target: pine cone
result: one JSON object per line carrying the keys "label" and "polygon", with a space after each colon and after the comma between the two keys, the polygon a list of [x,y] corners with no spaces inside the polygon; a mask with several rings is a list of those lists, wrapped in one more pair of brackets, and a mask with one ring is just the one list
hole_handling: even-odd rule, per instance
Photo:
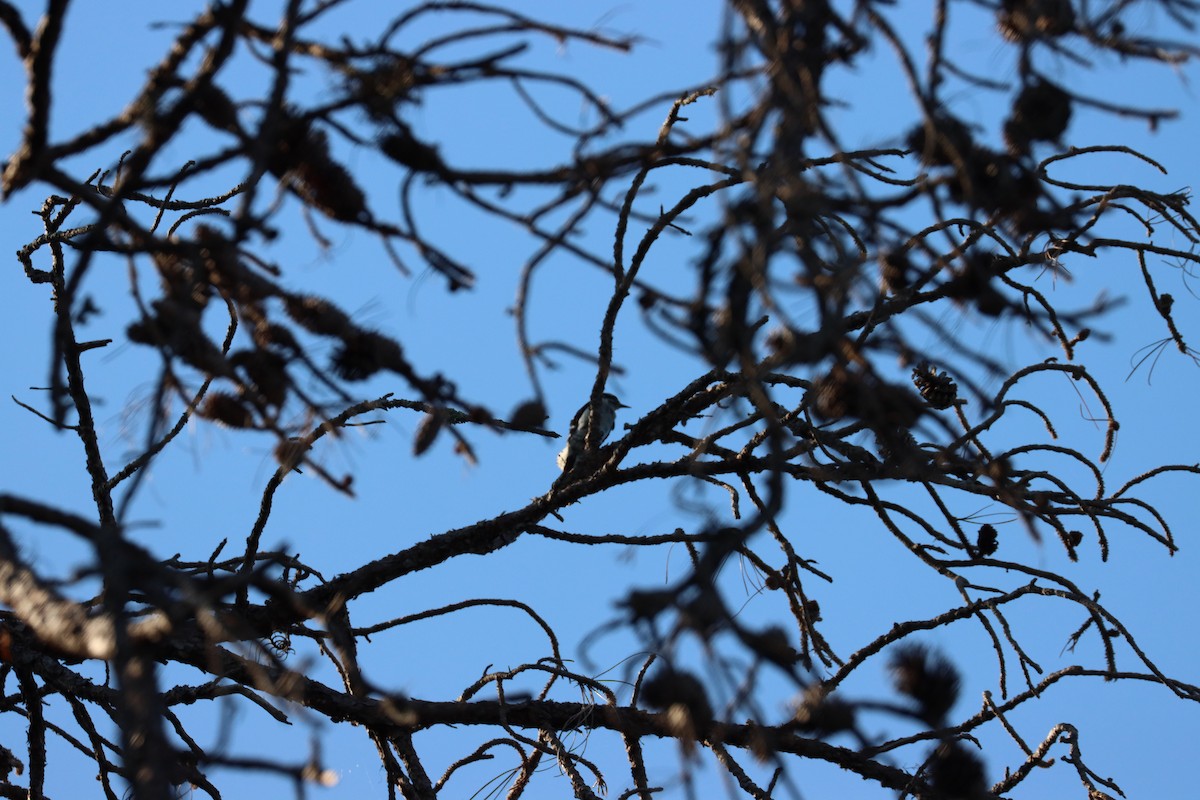
{"label": "pine cone", "polygon": [[964,123],[949,115],[940,113],[933,116],[928,122],[917,125],[909,134],[906,140],[906,145],[926,166],[947,166],[963,162],[974,147],[970,132]]}
{"label": "pine cone", "polygon": [[815,398],[812,408],[819,417],[832,421],[839,420],[854,413],[858,405],[855,393],[860,390],[859,382],[839,364],[833,368],[828,374],[814,381],[811,391]]}
{"label": "pine cone", "polygon": [[1018,152],[1027,152],[1030,141],[1054,141],[1059,139],[1067,129],[1072,113],[1071,98],[1062,88],[1045,81],[1036,81],[1024,87],[1014,102],[1011,117],[1005,122],[1004,133],[1009,146]]}
{"label": "pine cone", "polygon": [[933,789],[946,796],[955,797],[971,797],[984,794],[987,790],[987,785],[984,766],[978,755],[966,749],[959,741],[945,741],[938,746],[928,764],[926,773]]}
{"label": "pine cone", "polygon": [[1072,31],[1075,26],[1075,13],[1070,0],[1003,0],[998,16],[998,26],[1001,33],[1008,41],[1018,43],[1041,37],[1056,38]]}
{"label": "pine cone", "polygon": [[829,735],[855,728],[855,710],[853,706],[839,698],[831,697],[820,684],[812,684],[805,691],[796,706],[792,722],[798,730],[822,735]]}
{"label": "pine cone", "polygon": [[893,251],[880,256],[880,273],[883,286],[890,294],[899,294],[907,290],[911,284],[909,277],[912,273],[912,265],[905,253],[901,251]]}
{"label": "pine cone", "polygon": [[254,420],[251,411],[236,397],[230,394],[221,392],[213,392],[208,395],[204,403],[198,410],[199,416],[213,421],[223,426],[234,428],[247,428],[253,426]]}
{"label": "pine cone", "polygon": [[998,537],[996,529],[993,525],[984,523],[980,528],[977,535],[977,547],[979,555],[985,557],[990,556],[995,553],[998,547]]}
{"label": "pine cone", "polygon": [[957,398],[957,385],[944,371],[940,372],[925,362],[921,362],[912,372],[912,379],[920,394],[931,407],[942,410],[952,406]]}

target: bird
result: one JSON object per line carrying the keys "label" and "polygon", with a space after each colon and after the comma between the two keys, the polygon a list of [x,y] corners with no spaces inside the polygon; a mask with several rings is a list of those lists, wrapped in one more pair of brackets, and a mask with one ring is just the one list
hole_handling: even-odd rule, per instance
{"label": "bird", "polygon": [[[589,399],[575,414],[570,425],[567,444],[558,455],[557,464],[564,473],[571,470],[585,447],[591,418],[591,403]],[[614,428],[617,409],[630,407],[620,402],[616,396],[610,393],[603,393],[597,402],[598,415],[595,425],[594,440],[597,446],[609,436]]]}

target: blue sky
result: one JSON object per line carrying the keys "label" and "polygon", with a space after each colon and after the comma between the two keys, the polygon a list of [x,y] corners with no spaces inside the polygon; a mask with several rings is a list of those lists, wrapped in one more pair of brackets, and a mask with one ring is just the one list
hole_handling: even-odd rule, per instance
{"label": "blue sky", "polygon": [[[479,275],[475,291],[450,294],[435,274],[400,275],[373,238],[320,221],[333,246],[318,246],[293,208],[284,209],[285,235],[268,250],[294,285],[332,294],[363,323],[396,335],[420,369],[445,369],[465,395],[485,399],[501,416],[530,395],[508,313],[530,243],[517,231],[468,211],[444,189],[422,193],[416,214],[426,232]],[[290,475],[278,495],[263,543],[298,553],[329,577],[436,533],[516,508],[550,487],[559,445],[531,437],[474,434],[480,463],[469,467],[444,438],[421,460],[410,455],[418,416],[400,410],[325,446],[316,455],[333,473],[353,472],[357,499],[345,498],[308,475]],[[688,557],[679,549],[574,548],[529,537],[504,552],[408,578],[354,604],[355,623],[363,626],[469,597],[520,598],[543,613],[573,657],[631,586],[658,586],[685,573]],[[1149,379],[1147,366],[1129,376],[1140,349],[1165,335],[1142,290],[1132,256],[1066,261],[1077,281],[1046,288],[1067,306],[1083,306],[1101,292],[1131,299],[1107,319],[1113,341],[1088,343],[1080,354],[1104,387],[1123,427],[1105,479],[1114,486],[1160,463],[1195,463],[1197,368],[1168,350]],[[1075,565],[1056,547],[1008,534],[1012,555],[1097,591],[1166,673],[1196,683],[1196,481],[1168,476],[1154,481],[1145,493],[1173,523],[1182,551],[1173,558],[1132,530],[1114,534],[1109,564],[1087,547]],[[903,619],[938,613],[958,603],[952,586],[922,570],[870,515],[841,508],[804,486],[791,487],[785,525],[800,552],[838,580],[808,587],[822,604],[825,634],[843,657]],[[164,556],[204,559],[224,536],[235,546],[254,520],[264,485],[274,470],[271,440],[194,423],[158,461],[134,505],[130,535]],[[1011,719],[1032,743],[1061,721],[1079,725],[1087,764],[1117,781],[1130,797],[1183,797],[1200,711],[1158,686],[1109,685],[1085,678],[1023,708]],[[714,73],[719,4],[665,0],[621,5],[518,3],[521,11],[565,24],[641,34],[647,39],[630,55],[541,41],[526,55],[528,66],[580,75],[617,107],[697,83]],[[1130,157],[1094,156],[1065,166],[1062,174],[1169,190],[1195,184],[1200,134],[1192,68],[1146,71],[1101,58],[1091,75],[1064,60],[1048,60],[1041,68],[1079,93],[1147,106],[1178,106],[1184,117],[1150,134],[1145,123],[1079,110],[1066,137],[1071,145],[1128,143],[1172,169],[1165,179]],[[192,5],[125,2],[119,14],[100,4],[78,4],[70,9],[57,77],[52,139],[67,136],[123,107],[174,32],[150,22],[185,18]],[[507,608],[483,608],[377,635],[362,660],[375,683],[431,700],[453,697],[483,672],[541,658],[547,644],[532,621]],[[569,142],[521,122],[513,95],[462,91],[430,96],[409,120],[417,134],[437,141],[452,164],[542,164],[567,157]],[[88,363],[111,472],[140,445],[154,358],[120,339],[130,313],[124,265],[112,260],[93,273],[90,285],[104,310],[86,334],[118,340]],[[55,432],[11,401],[0,405],[0,489],[86,512],[91,501],[77,439]],[[383,796],[383,778],[371,745],[358,731],[335,731],[291,709],[294,725],[284,731],[253,707],[236,712],[233,753],[304,754],[315,731],[340,782],[321,797]],[[636,485],[566,510],[562,529],[589,533],[659,533],[698,526],[723,501],[712,492]],[[835,75],[830,86],[847,107],[833,114],[849,146],[896,146],[915,114],[889,51],[877,46],[853,72]],[[593,349],[611,281],[593,267],[557,255],[541,270],[530,301],[533,335]],[[6,396],[37,405],[47,373],[50,314],[45,287],[28,284],[15,260],[0,275]],[[610,384],[631,407],[623,422],[656,406],[700,371],[697,361],[654,339],[631,313],[617,327],[616,362],[625,369]],[[1087,419],[1098,407],[1066,379],[1041,377],[1022,389],[1053,415],[1063,441],[1098,456],[1103,430]],[[928,639],[968,673],[957,716],[972,714],[995,677],[995,659],[977,624],[961,623]],[[1011,49],[1001,45],[986,16],[954,3],[957,58],[1001,82],[1015,78]],[[1048,672],[1072,662],[1062,647],[1082,616],[1044,605],[1012,613],[1032,654]],[[949,314],[946,323],[961,337],[982,337],[997,357],[1015,366],[1058,355],[1014,325],[961,321]],[[562,431],[592,384],[591,366],[564,354],[556,370],[543,372],[554,429]],[[342,146],[338,154],[370,192],[377,215],[394,215],[399,172],[366,149]],[[797,763],[791,773],[803,796],[878,797],[878,790],[827,767]],[[80,556],[58,532],[11,525],[31,561],[67,576]],[[40,233],[32,215],[46,190],[35,185],[0,205],[0,232],[10,253]],[[624,680],[640,645],[624,632],[594,637],[585,670]],[[994,131],[1006,111],[1005,97],[950,84],[945,95],[955,112]],[[645,269],[654,280],[684,279],[697,250],[680,235],[657,246]],[[744,618],[761,624],[781,618],[776,598],[755,592],[731,563],[726,585],[730,598],[745,598]],[[479,732],[458,730],[416,739],[435,777]],[[1174,293],[1185,333],[1197,302],[1177,269],[1153,264],[1160,290]],[[1026,796],[1082,792],[1069,767],[1061,764],[1027,784]],[[228,798],[290,789],[275,779],[217,773]],[[651,212],[695,184],[690,173],[659,175],[642,208]],[[24,88],[12,49],[0,53],[0,100],[18,109]],[[372,35],[380,23],[372,4],[350,4],[338,17],[350,37]],[[53,775],[47,789],[57,798],[97,791],[86,768]],[[915,42],[931,14],[925,4],[902,2],[887,13]],[[886,697],[883,658],[845,688],[855,697]],[[666,745],[656,748],[651,782],[678,787],[679,755]],[[451,782],[448,796],[465,796],[505,767],[500,757]],[[223,82],[237,97],[252,97],[261,76],[244,57]],[[669,109],[667,101],[632,120],[624,136],[650,138]],[[127,139],[70,166],[79,174],[114,166]],[[987,740],[990,767],[1020,761],[1014,744],[1000,733]],[[19,753],[25,730],[18,716],[0,714],[0,743]],[[786,686],[761,686],[767,719],[786,718]],[[296,77],[298,101],[330,96],[334,88],[309,73]],[[162,155],[156,173],[191,156],[199,127]],[[201,744],[216,740],[211,716],[189,707]],[[12,114],[0,130],[0,150],[11,153],[21,134]],[[406,387],[379,377],[361,387],[364,399]],[[599,732],[586,743],[599,760],[620,743]],[[696,131],[715,119],[715,104],[690,107]],[[598,223],[586,243],[604,253],[613,232]],[[903,726],[881,717],[867,732],[896,734]],[[251,4],[258,20],[274,22],[273,4]],[[996,434],[1019,442],[1028,420]],[[214,194],[238,179],[228,173],[211,179]],[[615,795],[625,787],[618,764],[610,777]],[[1170,20],[1144,11],[1147,30]],[[315,677],[336,681],[329,669],[313,664]],[[920,763],[915,751],[897,759],[902,767]],[[710,764],[698,780],[718,780]],[[654,460],[667,450],[633,454]]]}

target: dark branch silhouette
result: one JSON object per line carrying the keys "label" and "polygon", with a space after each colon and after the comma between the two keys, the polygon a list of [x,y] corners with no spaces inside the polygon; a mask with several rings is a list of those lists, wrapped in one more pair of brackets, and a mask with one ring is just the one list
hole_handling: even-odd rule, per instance
{"label": "dark branch silhouette", "polygon": [[[1072,89],[1100,54],[1171,68],[1198,55],[1186,37],[1135,35],[1124,2],[1098,9],[1066,0],[1003,0],[971,9],[996,16],[996,42],[1017,64],[1007,80],[980,77],[954,61],[949,20],[961,7],[937,1],[919,47],[898,30],[899,6],[790,0],[730,0],[718,43],[718,69],[689,86],[651,87],[635,106],[615,107],[603,85],[529,66],[531,48],[565,46],[629,53],[642,39],[571,27],[484,2],[425,2],[400,12],[378,3],[374,29],[343,30],[337,0],[281,3],[279,24],[255,21],[245,0],[222,2],[173,27],[174,39],[129,105],[63,139],[51,123],[70,2],[50,0],[39,17],[0,1],[0,20],[26,70],[22,137],[2,173],[4,198],[29,188],[46,196],[17,256],[27,278],[53,299],[52,354],[42,391],[13,398],[48,435],[76,438],[93,505],[86,514],[55,498],[0,494],[0,653],[5,713],[25,718],[24,753],[0,746],[0,795],[46,797],[52,738],[93,764],[105,797],[173,798],[185,787],[216,798],[233,770],[276,775],[297,788],[332,783],[338,769],[319,748],[278,761],[200,745],[176,712],[181,705],[254,707],[286,726],[294,709],[367,734],[393,797],[471,796],[460,769],[489,758],[507,769],[493,795],[651,798],[649,741],[675,740],[684,796],[699,796],[700,758],[722,775],[721,791],[757,798],[800,796],[798,764],[824,761],[901,797],[1013,797],[1039,766],[1075,771],[1089,799],[1121,793],[1085,763],[1083,736],[1069,721],[1047,731],[1022,729],[1014,712],[1068,680],[1150,681],[1183,700],[1200,701],[1200,688],[1167,674],[1096,594],[1013,546],[1023,536],[1075,559],[1088,548],[1107,560],[1114,530],[1139,532],[1172,555],[1178,546],[1169,520],[1138,493],[1154,478],[1199,467],[1165,464],[1114,487],[1106,471],[1120,425],[1087,360],[1117,300],[1066,309],[1047,287],[1075,265],[1106,258],[1136,264],[1163,337],[1143,354],[1153,365],[1168,347],[1195,361],[1161,265],[1192,275],[1200,232],[1186,193],[1062,177],[1076,162],[1104,152],[1167,169],[1128,145],[1071,146],[1074,109],[1167,124],[1177,112]],[[623,410],[608,442],[597,425],[576,442],[569,469],[528,503],[451,530],[431,531],[337,575],[265,536],[281,483],[297,470],[321,480],[308,490],[358,496],[352,475],[329,466],[325,440],[405,414],[414,422],[413,459],[446,439],[473,464],[480,436],[549,437],[544,375],[566,358],[587,366],[592,410],[616,373],[636,381],[637,361],[617,362],[616,344],[631,317],[675,352],[690,377],[648,409]],[[369,235],[402,283],[420,271],[451,293],[475,292],[482,271],[419,221],[433,191],[527,236],[510,317],[529,396],[511,415],[464,389],[452,354],[433,367],[413,359],[400,334],[375,328],[271,259],[269,244],[283,236],[326,247],[337,228]],[[688,555],[686,570],[658,588],[630,586],[618,610],[603,608],[564,638],[535,606],[461,587],[461,601],[367,624],[353,615],[355,601],[471,555],[491,557],[526,536],[581,547],[673,548]],[[130,537],[132,514],[146,477],[189,424],[272,439],[275,470],[263,483],[259,515],[245,530],[214,533],[202,556],[158,552]],[[818,601],[826,582],[856,580],[815,564],[786,514],[804,490],[855,510],[957,598],[929,618],[904,619],[845,653]],[[543,657],[505,669],[489,665],[457,696],[421,699],[360,659],[374,635],[484,606],[521,616],[545,636]],[[528,124],[571,143],[538,165],[517,166],[495,147],[468,165],[413,123],[421,101],[466,86],[515,98]],[[636,483],[677,502],[697,486],[719,491],[698,521],[669,532],[584,534],[564,523],[567,509]],[[856,66],[868,51],[887,52],[907,82],[912,117],[880,120],[873,145],[854,148],[838,122],[830,76]],[[93,353],[116,341],[155,354],[137,451],[121,454],[99,436],[91,382],[107,365]],[[552,256],[609,280],[596,340],[541,339],[531,322]],[[961,623],[978,625],[992,646],[998,675],[978,712],[954,714],[963,679],[956,661],[923,645],[923,635]],[[34,526],[66,534],[90,555],[78,568],[100,586],[98,596],[43,572],[11,532]],[[1026,647],[1030,613],[1066,621],[1073,664],[1047,673]],[[1043,354],[1029,364],[1006,364],[981,337],[957,334],[958,319],[992,321],[1019,331]],[[1062,439],[1045,380],[1067,382],[1097,418],[1096,441]],[[464,735],[461,757],[438,777],[416,748],[423,731],[486,728],[485,744]],[[777,625],[747,623],[726,580],[735,563],[780,609]],[[615,684],[594,674],[587,647],[617,631],[641,643]],[[957,117],[946,97],[967,88],[1006,104],[1001,123]],[[136,313],[91,332],[98,282],[129,296]],[[352,148],[393,176],[399,198],[374,194],[344,155]],[[593,760],[569,740],[577,730],[611,737],[627,762]],[[894,682],[888,696],[864,697],[842,687],[885,662]],[[1152,5],[1186,35],[1197,18],[1194,2],[1157,0]],[[647,267],[663,249],[686,248],[685,281]],[[978,736],[996,728],[1014,740],[1023,758],[981,751]],[[322,683],[302,665],[308,656],[332,665],[341,682]],[[691,182],[675,196],[648,192],[666,174]],[[137,143],[109,170],[104,152],[126,140]],[[611,247],[596,247],[584,232],[611,234]],[[363,393],[369,378],[389,386],[384,395]],[[256,69],[258,91],[232,74]],[[782,681],[785,698],[759,694]],[[1045,435],[1018,436],[1032,420]]]}

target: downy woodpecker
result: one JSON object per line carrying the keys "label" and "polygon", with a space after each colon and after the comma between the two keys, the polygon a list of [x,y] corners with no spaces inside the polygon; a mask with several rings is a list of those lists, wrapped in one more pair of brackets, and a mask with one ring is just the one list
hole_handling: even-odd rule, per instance
{"label": "downy woodpecker", "polygon": [[[559,454],[557,460],[558,465],[564,473],[570,471],[585,447],[591,413],[590,401],[577,411],[571,422],[566,445]],[[614,428],[617,409],[630,407],[621,403],[615,395],[608,393],[603,393],[597,402],[598,414],[595,424],[594,440],[597,446],[607,438]]]}

